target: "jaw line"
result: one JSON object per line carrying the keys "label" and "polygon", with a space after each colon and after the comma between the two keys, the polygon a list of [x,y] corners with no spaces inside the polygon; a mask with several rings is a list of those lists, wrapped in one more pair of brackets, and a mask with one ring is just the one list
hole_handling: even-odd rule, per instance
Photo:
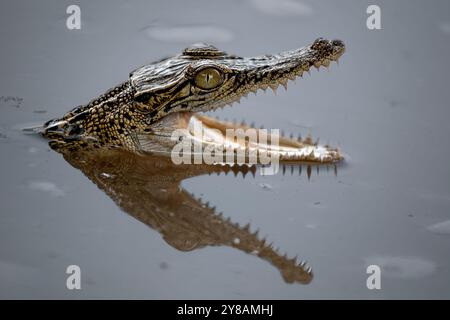
{"label": "jaw line", "polygon": [[[172,134],[176,129],[183,129],[184,136],[190,139],[196,140],[201,142],[203,151],[208,146],[216,146],[222,144],[225,151],[231,145],[234,151],[242,150],[246,151],[251,150],[255,150],[261,152],[267,152],[272,157],[276,155],[281,162],[310,163],[335,163],[343,159],[343,157],[338,149],[325,145],[321,145],[316,142],[309,136],[303,139],[299,138],[297,139],[279,136],[278,144],[268,144],[257,141],[247,143],[237,140],[233,140],[227,139],[226,130],[242,130],[255,129],[258,137],[260,130],[244,124],[240,124],[218,120],[201,113],[181,112],[177,112],[163,118],[164,120],[157,126],[152,128],[152,133],[143,135],[139,140],[141,148],[144,152],[161,153],[165,154],[170,153],[175,142],[170,142]],[[152,143],[152,150],[146,148],[149,140],[155,140],[162,148],[156,148]],[[202,137],[196,136],[194,128],[201,124],[202,130]],[[271,130],[267,128],[267,134],[271,135]]]}

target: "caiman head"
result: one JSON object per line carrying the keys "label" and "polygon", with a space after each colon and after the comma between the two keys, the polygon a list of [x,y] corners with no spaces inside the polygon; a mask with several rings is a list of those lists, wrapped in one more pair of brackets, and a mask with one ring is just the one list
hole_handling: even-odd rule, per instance
{"label": "caiman head", "polygon": [[[71,147],[89,143],[97,147],[106,146],[117,146],[140,152],[170,151],[174,143],[170,138],[175,129],[188,129],[197,121],[202,121],[205,130],[216,129],[225,134],[225,130],[231,128],[249,128],[245,126],[215,120],[199,113],[213,110],[238,101],[249,93],[270,88],[276,90],[279,85],[286,86],[288,81],[300,76],[312,67],[328,66],[331,61],[337,61],[346,49],[341,40],[331,41],[319,38],[310,45],[296,50],[287,51],[276,55],[268,55],[246,58],[230,55],[210,45],[201,44],[188,47],[180,54],[139,68],[131,73],[128,81],[111,90],[88,104],[74,109],[60,119],[49,121],[44,131],[44,135],[54,140],[54,146],[60,146],[69,143]],[[338,161],[342,158],[338,150],[325,146],[319,146],[312,143],[311,139],[299,140],[280,138],[281,161],[283,158],[283,151],[291,151],[289,159],[328,162]]]}
{"label": "caiman head", "polygon": [[199,44],[185,49],[182,54],[140,68],[131,73],[130,79],[133,87],[136,91],[134,99],[142,111],[148,113],[150,121],[156,122],[163,117],[175,112],[196,112],[213,110],[239,100],[244,96],[251,92],[270,87],[275,90],[280,84],[287,85],[288,80],[293,80],[312,67],[328,66],[331,61],[336,61],[344,51],[344,43],[338,40],[330,41],[318,38],[311,46],[275,55],[270,55],[248,58],[237,57],[221,51],[210,45]]}

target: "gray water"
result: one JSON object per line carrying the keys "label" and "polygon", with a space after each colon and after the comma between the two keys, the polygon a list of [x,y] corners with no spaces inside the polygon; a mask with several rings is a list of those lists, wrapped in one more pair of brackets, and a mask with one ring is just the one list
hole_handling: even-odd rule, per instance
{"label": "gray water", "polygon": [[[315,298],[450,298],[450,231],[449,100],[450,5],[448,1],[377,1],[381,8],[382,30],[367,30],[367,1],[303,1],[287,0],[203,1],[80,1],[82,30],[67,30],[66,23],[68,1],[2,1],[0,8],[1,57],[0,62],[0,204],[0,298],[231,298],[235,299],[266,298],[302,299]],[[222,118],[245,120],[294,133],[310,134],[341,148],[346,156],[345,165],[338,166],[337,177],[332,170],[313,171],[309,181],[305,174],[247,177],[228,175],[203,175],[184,180],[182,187],[214,205],[234,222],[257,229],[284,252],[305,259],[315,272],[310,284],[286,283],[271,263],[227,246],[208,247],[183,253],[166,243],[159,233],[125,213],[102,191],[38,137],[25,134],[22,129],[61,115],[71,108],[84,103],[127,78],[129,72],[139,66],[178,52],[190,44],[200,41],[211,42],[222,50],[244,56],[272,53],[307,45],[319,36],[342,39],[348,48],[339,64],[297,80],[287,92],[259,94],[215,113]],[[368,290],[366,267],[375,264],[381,267],[381,290]],[[66,268],[73,264],[81,267],[81,290],[68,290]]]}

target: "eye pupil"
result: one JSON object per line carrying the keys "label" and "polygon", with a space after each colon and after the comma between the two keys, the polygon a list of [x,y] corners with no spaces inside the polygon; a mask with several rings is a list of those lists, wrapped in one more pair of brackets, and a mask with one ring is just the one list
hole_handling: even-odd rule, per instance
{"label": "eye pupil", "polygon": [[196,74],[195,79],[195,83],[199,88],[204,89],[206,90],[215,88],[221,84],[223,80],[222,75],[220,71],[214,68],[208,68],[201,70]]}

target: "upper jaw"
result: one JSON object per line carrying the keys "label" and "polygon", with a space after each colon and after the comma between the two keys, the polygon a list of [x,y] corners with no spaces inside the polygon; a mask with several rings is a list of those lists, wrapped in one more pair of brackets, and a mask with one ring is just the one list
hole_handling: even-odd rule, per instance
{"label": "upper jaw", "polygon": [[251,92],[255,93],[259,89],[266,90],[269,86],[272,90],[276,90],[280,84],[287,88],[287,82],[301,76],[305,71],[309,72],[312,65],[318,68],[322,66],[328,67],[331,61],[337,61],[346,49],[343,42],[339,40],[326,40],[318,37],[311,45],[297,49],[283,52],[275,55],[266,55],[247,58],[236,57],[220,52],[220,55],[209,57],[191,57],[184,54],[153,64],[142,67],[131,73],[130,80],[138,96],[144,93],[156,93],[162,89],[168,91],[183,85],[188,77],[190,69],[205,65],[214,66],[220,69],[226,70],[228,80],[223,83],[228,85],[219,87],[216,92],[201,94],[203,99],[199,100],[188,97],[190,108],[181,110],[176,106],[185,104],[185,99],[171,102],[173,108],[170,112],[185,111],[202,112],[216,109],[240,100],[244,96]]}
{"label": "upper jaw", "polygon": [[258,89],[266,89],[270,87],[275,90],[280,84],[286,86],[287,80],[293,80],[297,77],[302,76],[303,72],[308,72],[313,65],[317,70],[321,66],[329,67],[331,61],[337,61],[345,51],[345,46],[343,42],[339,40],[327,40],[320,38],[311,43],[311,45],[294,50],[286,51],[276,55],[268,55],[243,59],[243,71],[248,81],[247,90],[254,91]]}
{"label": "upper jaw", "polygon": [[195,108],[194,112],[200,112],[211,111],[239,101],[242,97],[246,97],[251,92],[255,93],[259,90],[265,90],[270,87],[274,92],[281,85],[287,89],[287,82],[301,76],[304,72],[308,72],[312,66],[318,69],[322,66],[328,67],[331,61],[339,62],[337,61],[345,51],[345,44],[340,40],[326,40],[318,37],[311,45],[297,49],[283,52],[275,55],[266,55],[247,58],[239,58],[234,57],[230,58],[218,59],[215,63],[227,65],[233,75],[233,89],[228,95],[224,95],[221,99],[206,100],[204,104],[201,104]]}

